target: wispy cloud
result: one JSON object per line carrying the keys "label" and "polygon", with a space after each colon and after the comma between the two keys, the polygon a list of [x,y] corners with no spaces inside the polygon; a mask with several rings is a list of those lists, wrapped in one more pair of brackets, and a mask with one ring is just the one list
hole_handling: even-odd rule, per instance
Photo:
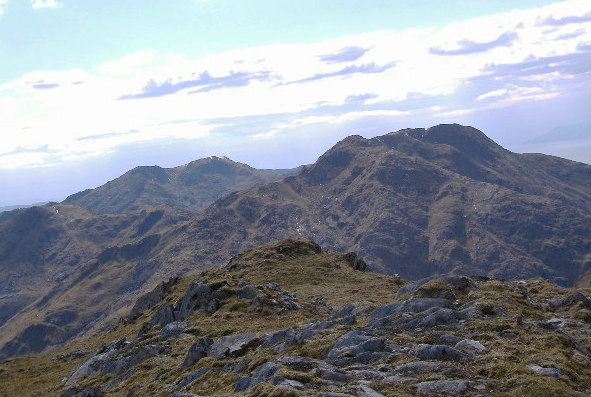
{"label": "wispy cloud", "polygon": [[38,89],[51,89],[59,87],[59,84],[55,83],[50,83],[40,82],[32,85],[33,88]]}
{"label": "wispy cloud", "polygon": [[[542,8],[522,10],[454,23],[446,27],[373,32],[307,44],[279,44],[228,51],[199,58],[192,58],[181,54],[138,51],[83,70],[35,71],[0,85],[0,122],[3,133],[2,147],[6,154],[0,162],[0,168],[35,166],[112,152],[125,145],[165,141],[194,142],[207,138],[207,146],[226,150],[230,143],[240,148],[256,139],[258,149],[267,144],[282,147],[280,140],[291,134],[304,134],[315,139],[332,134],[375,130],[376,135],[390,129],[390,125],[410,126],[432,121],[456,121],[470,114],[472,118],[519,104],[538,103],[564,97],[575,103],[574,96],[591,95],[591,23],[584,21],[591,12],[591,1],[569,0]],[[25,151],[25,142],[34,142],[47,150]],[[58,2],[42,1],[47,6]]]}
{"label": "wispy cloud", "polygon": [[231,87],[239,87],[248,85],[252,81],[261,81],[268,80],[270,73],[265,71],[254,73],[234,72],[224,76],[214,77],[206,71],[200,74],[198,78],[185,80],[181,79],[177,81],[167,80],[161,83],[151,80],[146,84],[141,93],[124,95],[119,98],[123,100],[159,97],[174,94],[180,91],[196,87],[202,87],[201,89],[189,92],[190,93],[204,92]]}
{"label": "wispy cloud", "polygon": [[451,56],[460,55],[464,55],[487,51],[499,47],[509,47],[518,37],[515,32],[505,32],[494,40],[486,42],[475,42],[468,39],[463,39],[459,41],[456,48],[449,49],[433,48],[429,49],[431,53],[437,55]]}
{"label": "wispy cloud", "polygon": [[312,76],[302,79],[285,83],[286,84],[290,84],[303,83],[318,80],[334,77],[345,76],[356,74],[370,74],[381,73],[390,69],[396,65],[396,62],[391,62],[384,65],[379,66],[374,63],[365,64],[359,65],[352,65],[335,71],[322,73],[318,73]]}
{"label": "wispy cloud", "polygon": [[566,17],[556,18],[552,16],[545,18],[541,23],[542,25],[555,26],[562,26],[570,24],[575,24],[591,22],[591,13],[587,13],[583,15],[564,16]]}
{"label": "wispy cloud", "polygon": [[364,55],[369,49],[353,46],[348,46],[341,49],[334,53],[320,56],[320,58],[323,62],[330,63],[350,62],[358,59]]}

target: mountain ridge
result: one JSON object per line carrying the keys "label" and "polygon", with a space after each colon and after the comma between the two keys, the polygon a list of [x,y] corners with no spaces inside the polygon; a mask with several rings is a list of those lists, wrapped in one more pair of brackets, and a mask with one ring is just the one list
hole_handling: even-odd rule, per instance
{"label": "mountain ridge", "polygon": [[[517,278],[546,277],[567,287],[591,274],[591,166],[540,154],[521,155],[505,150],[474,128],[455,125],[443,125],[425,129],[408,129],[369,139],[353,136],[343,139],[311,165],[303,167],[299,174],[227,194],[214,202],[202,212],[161,228],[147,228],[141,235],[116,242],[114,247],[102,247],[70,276],[26,309],[2,328],[5,336],[1,342],[12,341],[25,351],[32,341],[24,331],[49,312],[57,314],[70,311],[65,296],[85,293],[84,301],[95,302],[93,309],[69,324],[77,338],[86,338],[109,327],[142,291],[149,290],[167,278],[225,265],[232,256],[265,243],[286,238],[311,239],[330,250],[358,252],[373,270],[414,280],[434,274],[465,274],[498,278]],[[105,275],[115,281],[109,296],[91,286],[105,284]],[[144,222],[150,225],[150,214],[146,212]],[[143,277],[129,278],[137,272]]]}
{"label": "mountain ridge", "polygon": [[233,191],[243,189],[257,183],[262,183],[277,180],[297,171],[293,170],[259,170],[242,163],[235,162],[225,157],[212,156],[171,168],[164,168],[157,166],[139,166],[97,188],[85,190],[68,196],[63,203],[81,206],[100,214],[129,212],[156,205],[164,204],[198,213],[218,198]]}

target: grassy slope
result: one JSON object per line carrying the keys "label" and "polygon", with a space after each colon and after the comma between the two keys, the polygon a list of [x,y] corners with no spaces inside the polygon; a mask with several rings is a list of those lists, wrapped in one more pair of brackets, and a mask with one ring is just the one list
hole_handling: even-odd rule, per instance
{"label": "grassy slope", "polygon": [[[270,349],[248,352],[242,357],[226,360],[203,359],[187,370],[179,370],[188,349],[198,336],[216,337],[250,331],[269,332],[327,317],[328,311],[319,302],[340,306],[353,302],[368,301],[377,306],[391,302],[395,293],[403,283],[399,278],[352,270],[343,255],[331,252],[315,253],[313,244],[297,243],[292,240],[274,243],[248,251],[234,259],[228,267],[204,272],[200,278],[211,283],[225,281],[230,289],[237,287],[240,280],[252,285],[261,286],[268,282],[276,282],[285,290],[296,293],[304,309],[281,314],[264,306],[254,306],[239,298],[230,298],[213,314],[198,313],[187,319],[195,325],[188,330],[189,335],[169,341],[171,351],[138,365],[135,374],[115,386],[107,395],[126,396],[133,389],[137,395],[170,396],[174,386],[186,374],[206,366],[217,366],[248,359],[247,372],[264,363],[280,357]],[[571,305],[558,313],[551,310],[544,300],[570,295],[574,290],[562,288],[541,279],[519,282],[482,280],[478,287],[468,291],[456,291],[448,285],[435,281],[426,284],[414,293],[414,297],[434,297],[450,291],[462,302],[474,301],[481,314],[467,321],[464,328],[457,331],[457,336],[480,340],[489,350],[455,374],[471,379],[488,379],[496,388],[484,391],[483,395],[522,396],[574,396],[590,388],[591,364],[574,352],[574,339],[591,351],[590,331],[591,312],[578,304]],[[75,357],[53,362],[54,356],[72,351],[96,348],[105,343],[120,338],[133,339],[139,327],[160,305],[156,305],[131,324],[120,324],[113,332],[54,353],[10,359],[0,365],[0,396],[58,395],[65,390],[60,382],[84,361],[86,357]],[[339,326],[328,329],[299,346],[293,346],[281,354],[321,358],[324,352],[347,329],[363,326],[368,319],[361,316],[353,326]],[[185,391],[199,395],[218,396],[232,396],[235,379],[242,374],[209,370],[200,380],[189,385]],[[308,396],[303,391],[296,394],[262,383],[248,391],[253,396]],[[412,386],[372,383],[372,387],[388,396],[410,396],[416,393]],[[429,335],[416,331],[387,336],[399,344],[430,343]],[[584,326],[568,327],[558,332],[537,325],[557,316],[577,321]],[[533,373],[524,367],[532,363],[566,370],[571,375],[555,378]],[[181,278],[161,304],[178,300],[193,279]],[[279,375],[306,382],[318,382],[311,373],[285,370]],[[112,375],[94,375],[79,381],[84,386],[104,386]],[[491,308],[497,305],[508,314],[504,317],[490,315]],[[446,378],[440,374],[424,374],[420,380]],[[148,336],[141,344],[157,343],[157,338]],[[395,365],[413,358],[402,356],[399,362],[384,364]]]}

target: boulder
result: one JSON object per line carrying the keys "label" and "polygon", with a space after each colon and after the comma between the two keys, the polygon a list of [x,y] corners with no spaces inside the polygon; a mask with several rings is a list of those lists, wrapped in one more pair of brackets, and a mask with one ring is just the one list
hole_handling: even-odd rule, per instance
{"label": "boulder", "polygon": [[555,377],[559,377],[566,374],[565,372],[559,369],[552,367],[542,367],[538,365],[534,364],[530,364],[526,366],[526,368],[537,373],[548,376]]}
{"label": "boulder", "polygon": [[408,312],[413,313],[420,313],[432,308],[448,308],[451,306],[451,302],[447,299],[427,298],[414,298],[398,303],[394,303],[377,308],[371,315],[370,320],[386,317],[392,314]]}
{"label": "boulder", "polygon": [[464,393],[468,390],[469,386],[469,382],[466,380],[434,380],[432,381],[428,381],[420,382],[417,386],[417,390],[419,393],[428,394],[456,395]]}
{"label": "boulder", "polygon": [[454,347],[459,350],[463,351],[467,353],[483,353],[487,350],[485,346],[484,346],[479,342],[474,340],[468,339],[464,339],[456,343]]}
{"label": "boulder", "polygon": [[360,397],[387,397],[382,394],[374,390],[370,387],[366,385],[360,383],[357,387],[357,396]]}
{"label": "boulder", "polygon": [[193,381],[199,378],[204,374],[211,369],[218,370],[220,369],[218,368],[207,367],[203,367],[183,377],[175,387],[176,392],[177,391],[181,389]]}
{"label": "boulder", "polygon": [[168,323],[165,327],[160,330],[160,340],[167,340],[173,338],[177,338],[180,334],[184,332],[184,330],[191,326],[191,323],[185,322],[181,322],[173,321],[175,322]]}
{"label": "boulder", "polygon": [[[393,372],[402,374],[411,375],[417,374],[430,373],[435,372],[443,366],[442,363],[431,361],[416,361],[399,365],[395,368]],[[448,366],[444,368],[449,368]]]}
{"label": "boulder", "polygon": [[582,303],[583,307],[587,309],[591,310],[591,299],[585,296],[579,292],[575,292],[575,293],[568,296],[547,301],[552,309],[553,310],[570,306],[578,302]]}
{"label": "boulder", "polygon": [[431,327],[436,325],[453,323],[458,321],[461,317],[461,313],[458,313],[451,309],[434,307],[423,312],[410,315],[398,315],[394,314],[383,318],[375,318],[368,323],[368,328],[378,331],[387,331],[388,333],[410,329]]}
{"label": "boulder", "polygon": [[239,334],[221,337],[214,342],[208,349],[207,355],[219,359],[230,357],[236,357],[242,355],[249,349],[258,347],[266,341],[268,335],[261,333],[242,333],[244,334]]}
{"label": "boulder", "polygon": [[419,344],[416,348],[414,354],[417,357],[422,360],[450,361],[462,361],[469,360],[471,356],[456,349],[445,345],[441,345]]}
{"label": "boulder", "polygon": [[127,345],[126,339],[121,339],[112,342],[99,348],[96,353],[81,364],[68,378],[65,383],[66,386],[72,386],[77,378],[85,377],[97,371],[101,370],[106,364],[108,362],[117,355],[119,351]]}
{"label": "boulder", "polygon": [[327,356],[330,361],[339,363],[362,362],[366,362],[380,355],[374,353],[382,352],[384,348],[384,343],[383,339],[371,336],[359,330],[353,330],[342,335],[335,343]]}
{"label": "boulder", "polygon": [[186,357],[180,369],[183,370],[191,366],[202,358],[206,356],[210,347],[214,342],[212,338],[206,337],[201,338],[190,347]]}

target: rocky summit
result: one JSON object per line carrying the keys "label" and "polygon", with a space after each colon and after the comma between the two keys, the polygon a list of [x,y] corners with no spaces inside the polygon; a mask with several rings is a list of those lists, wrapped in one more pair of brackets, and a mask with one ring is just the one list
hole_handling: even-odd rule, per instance
{"label": "rocky summit", "polygon": [[506,281],[473,276],[435,276],[410,283],[395,276],[380,275],[367,269],[364,261],[356,255],[325,251],[313,241],[283,240],[252,249],[235,257],[222,269],[208,271],[195,278],[178,277],[167,280],[140,298],[113,331],[56,352],[9,359],[0,364],[0,395],[113,396],[321,396],[325,397],[436,396],[579,396],[591,394],[591,290],[565,289],[542,279]]}

